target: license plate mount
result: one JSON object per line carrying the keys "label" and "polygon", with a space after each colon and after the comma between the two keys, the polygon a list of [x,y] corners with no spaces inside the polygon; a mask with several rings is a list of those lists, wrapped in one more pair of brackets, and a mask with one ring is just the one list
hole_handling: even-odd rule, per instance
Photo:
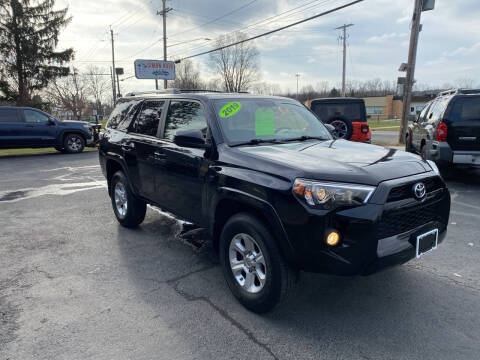
{"label": "license plate mount", "polygon": [[417,236],[416,243],[416,258],[419,258],[432,251],[436,249],[438,245],[438,229],[434,229],[427,232]]}

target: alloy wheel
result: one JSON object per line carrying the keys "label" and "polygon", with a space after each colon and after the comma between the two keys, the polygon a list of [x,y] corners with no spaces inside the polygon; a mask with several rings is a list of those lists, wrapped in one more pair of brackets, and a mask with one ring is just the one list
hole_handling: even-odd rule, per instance
{"label": "alloy wheel", "polygon": [[263,289],[267,279],[267,269],[264,256],[260,248],[254,239],[249,234],[241,233],[234,236],[230,242],[229,251],[229,262],[234,277],[236,281],[243,289],[249,293],[257,293]]}
{"label": "alloy wheel", "polygon": [[117,212],[121,218],[124,218],[126,215],[128,207],[128,203],[127,199],[126,190],[124,184],[120,182],[117,182],[114,189],[114,198]]}
{"label": "alloy wheel", "polygon": [[75,152],[80,150],[82,146],[82,140],[77,136],[72,136],[68,138],[67,145],[70,150]]}
{"label": "alloy wheel", "polygon": [[342,139],[346,138],[348,131],[347,125],[344,121],[340,120],[335,120],[331,122],[331,125],[334,126],[335,130],[332,132],[333,136],[337,139]]}

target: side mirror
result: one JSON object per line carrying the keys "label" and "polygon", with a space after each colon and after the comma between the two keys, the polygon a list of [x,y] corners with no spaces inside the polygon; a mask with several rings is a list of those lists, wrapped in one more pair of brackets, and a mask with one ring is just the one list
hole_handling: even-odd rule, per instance
{"label": "side mirror", "polygon": [[47,123],[47,125],[54,125],[57,123],[52,119],[54,118],[49,117]]}
{"label": "side mirror", "polygon": [[203,148],[207,148],[208,146],[205,141],[202,131],[198,130],[178,130],[173,138],[173,142],[177,145],[182,147]]}
{"label": "side mirror", "polygon": [[329,124],[324,124],[327,129],[330,133],[333,133],[335,131],[335,127],[333,125]]}

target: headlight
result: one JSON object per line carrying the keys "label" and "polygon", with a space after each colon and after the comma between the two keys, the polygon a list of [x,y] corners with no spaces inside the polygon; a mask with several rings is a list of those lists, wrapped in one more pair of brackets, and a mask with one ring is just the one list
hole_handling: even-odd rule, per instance
{"label": "headlight", "polygon": [[90,125],[86,124],[83,124],[83,126],[86,130],[90,130]]}
{"label": "headlight", "polygon": [[376,187],[344,183],[322,182],[300,179],[296,179],[294,183],[293,191],[295,195],[304,201],[310,206],[326,210],[331,210],[345,206],[357,206],[366,203],[371,196]]}
{"label": "headlight", "polygon": [[437,165],[431,160],[427,160],[427,162],[435,173],[438,175],[440,175],[440,172]]}

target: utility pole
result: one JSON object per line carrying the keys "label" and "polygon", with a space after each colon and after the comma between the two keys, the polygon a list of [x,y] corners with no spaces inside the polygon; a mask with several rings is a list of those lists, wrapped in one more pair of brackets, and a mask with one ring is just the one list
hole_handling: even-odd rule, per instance
{"label": "utility pole", "polygon": [[116,69],[115,65],[114,46],[114,37],[112,29],[110,25],[111,42],[112,58],[112,69],[113,79],[112,83],[113,99],[113,103],[115,107],[116,101],[116,88],[115,83]]}
{"label": "utility pole", "polygon": [[417,48],[420,29],[421,27],[420,22],[423,4],[423,0],[415,0],[414,10],[412,19],[408,60],[406,68],[406,79],[403,91],[402,117],[399,136],[399,143],[404,145],[406,132],[408,125],[408,118],[412,94],[412,89],[414,81],[414,75],[415,69]]}
{"label": "utility pole", "polygon": [[117,80],[117,86],[118,96],[120,97],[121,94],[119,82],[119,73],[118,75],[117,71],[115,71]]}
{"label": "utility pole", "polygon": [[336,30],[343,29],[343,35],[340,36],[340,39],[343,40],[343,62],[342,81],[342,97],[345,97],[345,87],[346,67],[346,41],[347,37],[346,30],[349,27],[353,26],[355,24],[343,24],[345,25],[336,28]]}
{"label": "utility pole", "polygon": [[112,96],[113,94],[112,101],[112,105],[114,108],[115,104],[116,93],[115,88],[115,79],[112,71],[112,67],[110,67],[111,84],[112,88]]}
{"label": "utility pole", "polygon": [[295,74],[297,81],[296,97],[297,101],[298,100],[299,90],[299,80],[300,74],[298,73]]}
{"label": "utility pole", "polygon": [[[166,5],[166,0],[162,0],[162,10],[161,12],[157,12],[157,15],[162,15],[163,19],[163,60],[166,61],[167,59],[167,47],[166,26],[166,15],[170,10],[171,12],[172,8],[167,8]],[[167,87],[167,81],[168,80],[164,79],[164,89],[168,88]],[[156,80],[156,87],[158,90],[158,83]]]}

